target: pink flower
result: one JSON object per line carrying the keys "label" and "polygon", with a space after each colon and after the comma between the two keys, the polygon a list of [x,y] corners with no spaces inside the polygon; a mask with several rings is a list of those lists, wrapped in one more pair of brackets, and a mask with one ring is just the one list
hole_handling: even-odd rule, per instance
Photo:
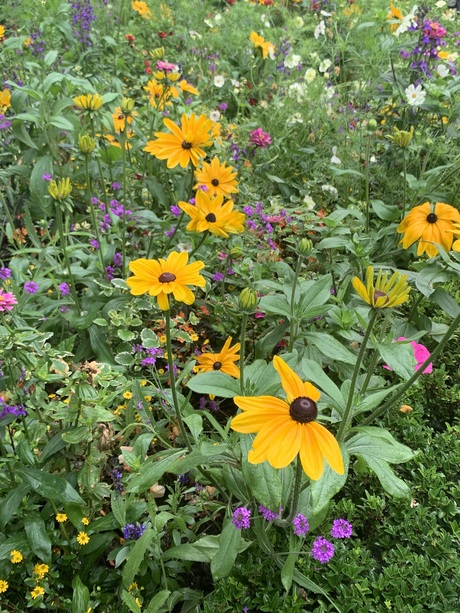
{"label": "pink flower", "polygon": [[0,312],[7,311],[11,311],[16,303],[17,305],[17,301],[14,295],[10,292],[4,293],[3,287],[0,290]]}
{"label": "pink flower", "polygon": [[167,73],[169,73],[177,69],[177,65],[167,62],[160,60],[158,60],[156,64],[156,68],[159,70],[164,71]]}
{"label": "pink flower", "polygon": [[[430,357],[430,353],[424,345],[420,344],[415,341],[411,341],[410,345],[411,344],[414,350],[414,355],[416,362],[415,368],[413,369],[417,371],[425,361],[426,359]],[[432,372],[432,362],[424,369],[423,374],[427,374]],[[401,342],[408,340],[404,337],[399,337],[395,342]],[[388,370],[392,370],[388,365],[384,365],[384,368]]]}
{"label": "pink flower", "polygon": [[249,142],[257,147],[261,148],[265,148],[273,142],[270,136],[260,128],[258,128],[250,133],[249,138]]}

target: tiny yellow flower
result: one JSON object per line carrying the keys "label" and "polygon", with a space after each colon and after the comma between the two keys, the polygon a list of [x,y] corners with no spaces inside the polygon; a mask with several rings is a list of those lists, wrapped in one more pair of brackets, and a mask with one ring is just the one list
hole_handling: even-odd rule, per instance
{"label": "tiny yellow flower", "polygon": [[90,542],[90,538],[86,532],[82,531],[77,535],[77,542],[81,545],[85,545]]}
{"label": "tiny yellow flower", "polygon": [[143,379],[145,380],[141,380],[140,383],[140,385],[143,387],[147,385],[148,381],[147,383],[147,380]]}
{"label": "tiny yellow flower", "polygon": [[30,592],[32,598],[35,599],[40,596],[43,596],[45,592],[44,588],[40,586],[36,586],[33,591]]}
{"label": "tiny yellow flower", "polygon": [[38,580],[43,579],[43,578],[49,571],[49,566],[46,564],[36,564],[34,567],[33,571],[35,575]]}
{"label": "tiny yellow flower", "polygon": [[159,340],[161,344],[165,344],[167,342],[167,338],[166,335],[163,335],[159,337]]}
{"label": "tiny yellow flower", "polygon": [[123,395],[124,398],[128,400],[132,399],[133,395],[132,392],[128,391],[125,391]]}
{"label": "tiny yellow flower", "polygon": [[190,335],[190,339],[193,341],[197,341],[199,340],[199,336],[195,333],[194,333]]}
{"label": "tiny yellow flower", "polygon": [[144,399],[148,402],[150,402],[152,400],[152,396],[148,395],[144,396]]}
{"label": "tiny yellow flower", "polygon": [[0,580],[0,593],[3,593],[7,591],[9,586],[8,582],[4,580]]}
{"label": "tiny yellow flower", "polygon": [[17,550],[12,550],[10,553],[11,558],[11,562],[14,564],[20,563],[23,559],[23,555]]}
{"label": "tiny yellow flower", "polygon": [[64,513],[58,513],[56,516],[56,520],[58,523],[62,523],[66,521],[67,521],[68,518],[66,514]]}
{"label": "tiny yellow flower", "polygon": [[83,517],[81,521],[82,521],[82,523],[86,526],[88,526],[90,522],[88,518],[87,517]]}

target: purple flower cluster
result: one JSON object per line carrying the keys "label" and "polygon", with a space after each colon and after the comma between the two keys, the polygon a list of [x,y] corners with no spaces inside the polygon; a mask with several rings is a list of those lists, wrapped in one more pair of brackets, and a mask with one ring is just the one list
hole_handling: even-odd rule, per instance
{"label": "purple flower cluster", "polygon": [[112,280],[115,276],[115,275],[118,271],[115,269],[120,269],[122,265],[123,259],[123,257],[121,253],[117,252],[115,252],[113,259],[113,265],[108,265],[105,269],[108,280]]}
{"label": "purple flower cluster", "polygon": [[283,509],[280,505],[279,510],[279,511],[280,512],[276,513],[267,508],[263,505],[259,505],[258,509],[260,513],[264,518],[267,521],[271,522],[277,519],[280,519],[283,511]]}
{"label": "purple flower cluster", "polygon": [[[206,397],[202,396],[201,396],[199,400],[199,409],[201,410],[205,410],[209,405],[209,409],[214,412],[218,410],[219,408],[219,403],[214,400],[206,399]],[[201,355],[201,351],[199,354]]]}
{"label": "purple flower cluster", "polygon": [[12,122],[5,118],[5,115],[1,114],[0,115],[0,131],[3,130],[5,130],[11,127],[12,123]]}
{"label": "purple flower cluster", "polygon": [[[292,217],[288,215],[285,209],[282,209],[278,215],[267,215],[263,213],[262,202],[256,202],[255,208],[248,205],[242,208],[246,216],[246,226],[251,230],[257,233],[262,237],[268,237],[267,240],[269,248],[273,250],[278,249],[271,237],[274,232],[274,224],[283,223],[289,223],[292,221]],[[267,244],[259,244],[257,248],[262,249],[266,248]]]}
{"label": "purple flower cluster", "polygon": [[113,469],[111,473],[111,475],[113,482],[115,490],[119,493],[123,493],[124,489],[124,487],[122,483],[122,478],[123,476],[121,472],[117,469]]}
{"label": "purple flower cluster", "polygon": [[322,564],[324,564],[331,560],[334,555],[335,550],[334,545],[321,536],[320,536],[315,539],[311,551],[311,556]]}
{"label": "purple flower cluster", "polygon": [[32,55],[37,56],[43,58],[45,54],[46,41],[42,37],[43,32],[39,29],[38,29],[31,32],[30,35],[31,42],[28,47]]}
{"label": "purple flower cluster", "polygon": [[245,507],[239,507],[233,512],[232,521],[233,525],[239,530],[244,529],[248,529],[250,526],[250,521],[251,511]]}
{"label": "purple flower cluster", "polygon": [[90,0],[68,0],[69,4],[71,5],[70,12],[72,23],[73,36],[81,43],[86,46],[92,46],[92,42],[90,36],[92,22],[96,18],[93,7]]}
{"label": "purple flower cluster", "polygon": [[5,267],[1,267],[0,270],[0,279],[5,280],[11,277],[11,271],[9,268]]}
{"label": "purple flower cluster", "polygon": [[26,417],[27,413],[25,409],[23,405],[10,405],[6,404],[4,400],[0,398],[0,420],[9,415],[17,417],[21,415]]}
{"label": "purple flower cluster", "polygon": [[132,347],[133,353],[139,353],[145,356],[141,361],[141,366],[152,366],[156,364],[156,358],[164,356],[164,349],[155,347],[145,348],[141,344],[137,344]]}
{"label": "purple flower cluster", "polygon": [[24,283],[24,290],[29,294],[34,294],[38,291],[39,287],[38,284],[32,281],[30,281]]}
{"label": "purple flower cluster", "polygon": [[341,539],[350,538],[352,535],[352,525],[347,520],[343,519],[337,519],[333,521],[333,525],[331,529],[330,533],[333,538]]}
{"label": "purple flower cluster", "polygon": [[62,283],[58,285],[58,289],[62,296],[66,296],[70,294],[70,286],[65,282]]}
{"label": "purple flower cluster", "polygon": [[244,148],[240,148],[236,143],[232,142],[229,147],[232,161],[236,163],[240,162],[240,157],[245,157],[248,151]]}
{"label": "purple flower cluster", "polygon": [[144,525],[130,524],[126,524],[123,529],[123,534],[125,539],[137,540],[141,537],[144,532],[146,528]]}
{"label": "purple flower cluster", "polygon": [[306,533],[307,533],[309,529],[309,525],[308,521],[306,517],[299,513],[293,520],[294,531],[294,535],[304,537]]}

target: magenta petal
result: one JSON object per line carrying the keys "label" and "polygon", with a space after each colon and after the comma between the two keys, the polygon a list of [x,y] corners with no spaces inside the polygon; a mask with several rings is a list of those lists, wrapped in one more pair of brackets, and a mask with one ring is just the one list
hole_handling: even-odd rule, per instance
{"label": "magenta petal", "polygon": [[[414,349],[414,355],[417,363],[415,367],[417,371],[423,363],[430,357],[430,353],[424,345],[416,343],[417,342],[413,341],[411,343]],[[431,363],[424,369],[423,374],[427,374],[432,372],[432,365]]]}

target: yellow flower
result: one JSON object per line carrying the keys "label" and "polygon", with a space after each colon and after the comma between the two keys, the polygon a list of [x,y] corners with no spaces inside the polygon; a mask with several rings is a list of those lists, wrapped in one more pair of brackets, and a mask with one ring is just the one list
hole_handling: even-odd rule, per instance
{"label": "yellow flower", "polygon": [[5,27],[2,25],[0,25],[0,39],[4,38],[5,34]]}
{"label": "yellow flower", "polygon": [[236,378],[240,378],[240,373],[239,368],[233,363],[240,359],[238,352],[240,349],[240,343],[236,343],[233,347],[229,347],[233,337],[229,337],[226,341],[221,351],[216,354],[210,353],[206,353],[196,357],[198,364],[196,367],[198,372],[203,372],[220,371]]}
{"label": "yellow flower", "polygon": [[170,89],[166,87],[154,79],[150,79],[144,89],[149,95],[149,100],[152,107],[159,110],[164,110],[165,106],[171,106],[172,103],[167,100],[170,98],[172,93]]}
{"label": "yellow flower", "polygon": [[199,339],[199,338],[198,334],[194,333],[193,333],[191,334],[190,335],[190,340],[194,342],[198,341]]}
{"label": "yellow flower", "polygon": [[459,239],[455,240],[452,245],[452,250],[458,252],[460,252],[460,224],[458,224],[454,223],[452,232],[456,238],[459,237]]}
{"label": "yellow flower", "polygon": [[30,593],[32,598],[35,599],[40,596],[44,595],[45,591],[43,587],[39,586],[36,586]]}
{"label": "yellow flower", "polygon": [[103,99],[101,95],[88,93],[89,94],[79,96],[74,98],[73,100],[76,106],[81,109],[91,111],[96,111],[100,109],[103,103]]}
{"label": "yellow flower", "polygon": [[402,148],[408,147],[412,140],[414,132],[414,126],[411,126],[410,131],[399,130],[398,128],[394,127],[394,135],[388,135],[387,138],[392,141],[398,146]]}
{"label": "yellow flower", "polygon": [[147,385],[148,381],[147,383],[147,380],[144,379],[140,381],[140,385],[143,387]]}
{"label": "yellow flower", "polygon": [[23,559],[23,555],[17,550],[12,550],[10,553],[11,558],[11,562],[14,564],[20,563]]}
{"label": "yellow flower", "polygon": [[166,335],[161,335],[159,338],[160,345],[161,344],[165,344],[167,342],[167,338]]}
{"label": "yellow flower", "polygon": [[85,545],[90,542],[90,538],[86,532],[82,531],[80,531],[76,538],[77,542],[81,545]]}
{"label": "yellow flower", "polygon": [[390,21],[389,30],[393,31],[397,30],[403,19],[403,14],[401,9],[397,8],[391,3],[390,6],[390,10],[387,16],[387,20]]}
{"label": "yellow flower", "polygon": [[253,31],[250,35],[250,40],[253,44],[256,49],[260,48],[262,53],[263,59],[266,59],[269,55],[271,59],[274,59],[275,46],[271,43],[265,40],[264,38]]}
{"label": "yellow flower", "polygon": [[[110,134],[105,134],[104,138],[109,141],[110,145],[114,146],[121,149],[122,148],[122,144],[114,136]],[[124,133],[125,142],[124,140],[125,149],[127,150],[131,149],[131,145],[127,140],[133,137],[133,132],[130,130],[126,130]]]}
{"label": "yellow flower", "polygon": [[146,3],[142,1],[134,0],[131,5],[134,10],[141,16],[147,19],[149,19],[152,17],[152,13],[150,9]]}
{"label": "yellow flower", "polygon": [[4,580],[0,580],[0,593],[3,593],[7,591],[9,586],[8,582]]}
{"label": "yellow flower", "polygon": [[81,521],[82,521],[82,523],[86,526],[88,526],[90,522],[88,518],[87,517],[83,517]]}
{"label": "yellow flower", "polygon": [[379,271],[375,285],[374,284],[374,271],[372,266],[368,266],[366,273],[366,286],[358,277],[354,277],[352,283],[354,288],[359,295],[366,303],[375,308],[393,308],[402,304],[407,301],[410,289],[406,281],[408,275],[401,275],[396,272],[388,279],[388,272]]}
{"label": "yellow flower", "polygon": [[238,396],[233,399],[243,412],[232,419],[231,427],[239,433],[257,433],[248,456],[249,463],[256,464],[267,461],[275,468],[283,468],[289,465],[299,453],[304,472],[313,480],[319,479],[323,473],[325,460],[334,471],[340,474],[344,474],[344,465],[339,445],[333,435],[323,426],[315,421],[318,413],[316,403],[320,396],[319,392],[310,382],[304,382],[280,357],[275,356],[273,360],[274,367],[280,376],[283,389],[286,395],[286,400],[271,396],[246,397]]}
{"label": "yellow flower", "polygon": [[128,400],[131,399],[132,399],[133,395],[132,392],[128,391],[126,391],[123,393],[123,397]]}
{"label": "yellow flower", "polygon": [[193,189],[198,189],[200,185],[205,185],[208,189],[207,193],[211,196],[222,195],[226,196],[232,193],[238,193],[237,182],[235,178],[237,174],[232,166],[227,167],[225,162],[221,163],[215,156],[210,163],[204,162],[203,167],[195,172],[197,183]]}
{"label": "yellow flower", "polygon": [[192,218],[186,228],[189,231],[201,232],[208,231],[214,235],[227,238],[231,234],[237,234],[244,231],[245,214],[233,210],[234,206],[233,201],[229,200],[223,204],[224,195],[219,195],[214,198],[210,198],[204,191],[198,190],[196,197],[196,205],[184,202],[179,202],[179,207]]}
{"label": "yellow flower", "polygon": [[39,580],[43,579],[45,575],[49,572],[49,566],[46,564],[36,564],[34,567],[33,571],[38,580]]}
{"label": "yellow flower", "polygon": [[67,521],[68,518],[66,514],[64,513],[58,513],[56,516],[56,520],[58,523],[62,523],[66,521]]}
{"label": "yellow flower", "polygon": [[4,91],[0,91],[0,112],[5,112],[11,105],[11,92],[7,89],[2,90]]}
{"label": "yellow flower", "polygon": [[185,92],[192,94],[193,95],[199,95],[199,91],[191,84],[185,79],[181,79],[177,84],[183,94]]}
{"label": "yellow flower", "polygon": [[129,114],[125,114],[120,107],[116,107],[114,112],[112,115],[115,131],[117,133],[124,132],[126,124],[131,125],[137,113],[133,111]]}
{"label": "yellow flower", "polygon": [[65,178],[57,181],[53,180],[49,182],[48,191],[49,195],[55,200],[62,201],[66,199],[70,195],[72,191],[72,185],[69,178]]}
{"label": "yellow flower", "polygon": [[400,242],[405,250],[418,240],[420,240],[417,250],[417,255],[420,256],[425,252],[431,258],[438,254],[438,249],[434,243],[441,245],[446,252],[451,250],[453,239],[452,233],[454,222],[460,223],[460,212],[455,208],[448,204],[438,202],[432,207],[429,202],[425,202],[424,204],[414,207],[397,228],[398,233],[404,233],[404,237]]}
{"label": "yellow flower", "polygon": [[200,158],[206,155],[202,148],[210,146],[212,143],[210,132],[213,122],[203,114],[198,117],[194,114],[189,117],[183,113],[181,120],[181,127],[179,127],[168,118],[164,119],[164,124],[173,134],[169,134],[160,132],[154,133],[158,140],[154,140],[148,142],[144,150],[162,160],[167,160],[167,168],[173,168],[179,165],[184,169],[191,161],[194,166],[198,166]]}
{"label": "yellow flower", "polygon": [[204,263],[200,260],[188,265],[188,252],[171,252],[166,259],[150,260],[143,258],[130,262],[129,267],[134,276],[127,279],[126,283],[131,289],[131,294],[138,295],[149,293],[149,295],[157,297],[159,307],[163,310],[169,310],[170,306],[168,294],[173,293],[175,299],[186,304],[192,304],[195,299],[193,292],[189,289],[189,285],[205,287],[205,278],[198,274],[200,270],[204,268]]}

